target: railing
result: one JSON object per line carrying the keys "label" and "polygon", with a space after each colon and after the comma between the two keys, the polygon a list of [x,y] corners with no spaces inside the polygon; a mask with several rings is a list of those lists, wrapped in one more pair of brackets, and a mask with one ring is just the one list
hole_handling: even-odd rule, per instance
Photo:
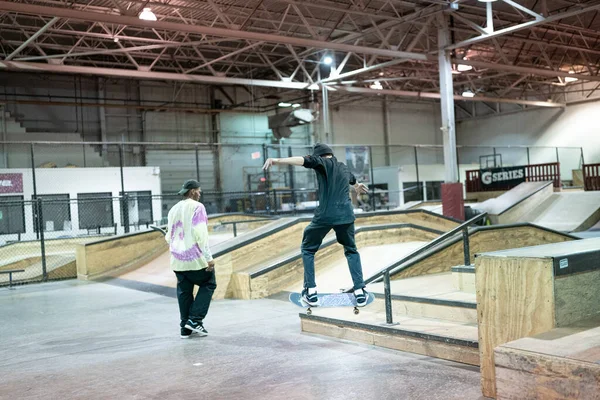
{"label": "railing", "polygon": [[233,231],[234,237],[237,237],[237,224],[252,223],[256,222],[273,221],[276,219],[274,218],[256,218],[258,219],[242,220],[225,222],[221,222],[220,225],[233,225]]}
{"label": "railing", "polygon": [[465,222],[428,243],[413,251],[398,261],[381,270],[365,280],[365,284],[376,282],[383,280],[384,284],[384,294],[386,314],[386,323],[393,324],[391,292],[390,275],[398,272],[404,269],[403,265],[414,258],[433,248],[461,232],[463,237],[464,261],[465,265],[470,265],[469,227],[486,218],[488,213],[482,213]]}
{"label": "railing", "polygon": [[[525,166],[525,176],[527,182],[552,181],[555,188],[561,188],[560,163],[548,163],[546,164],[537,164]],[[489,191],[496,191],[509,190],[513,187],[509,186],[486,188],[481,184],[480,174],[480,170],[468,170],[466,173],[466,189],[469,193]]]}
{"label": "railing", "polygon": [[587,164],[583,166],[584,186],[585,191],[596,191],[600,190],[600,164]]}

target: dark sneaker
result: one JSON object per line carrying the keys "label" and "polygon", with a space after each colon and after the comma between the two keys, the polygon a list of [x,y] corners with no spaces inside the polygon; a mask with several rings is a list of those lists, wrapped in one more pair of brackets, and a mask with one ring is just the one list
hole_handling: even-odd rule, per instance
{"label": "dark sneaker", "polygon": [[180,336],[182,339],[186,339],[190,338],[193,332],[192,330],[185,328],[181,328],[180,332]]}
{"label": "dark sneaker", "polygon": [[363,289],[359,289],[354,291],[354,293],[358,307],[362,307],[366,306],[369,294],[364,288]]}
{"label": "dark sneaker", "polygon": [[310,306],[318,306],[319,302],[316,289],[314,293],[309,294],[309,292],[308,288],[304,288],[301,294],[301,298],[303,302],[304,302]]}
{"label": "dark sneaker", "polygon": [[197,322],[190,320],[189,319],[186,323],[184,328],[186,328],[200,335],[201,336],[207,336],[208,334],[207,330],[203,326],[202,322]]}

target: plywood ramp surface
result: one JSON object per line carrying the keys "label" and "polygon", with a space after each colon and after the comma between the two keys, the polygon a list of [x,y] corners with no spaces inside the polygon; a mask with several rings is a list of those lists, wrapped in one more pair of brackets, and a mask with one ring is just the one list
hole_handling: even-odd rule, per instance
{"label": "plywood ramp surface", "polygon": [[[473,260],[476,254],[487,252],[564,242],[574,240],[574,238],[529,225],[512,226],[481,229],[470,236],[470,259]],[[464,264],[463,242],[459,241],[437,251],[428,254],[407,268],[393,275],[392,279],[401,279],[409,277],[449,272],[451,267]]]}
{"label": "plywood ramp surface", "polygon": [[543,398],[552,400],[565,399],[600,399],[600,326],[600,317],[591,321],[597,327],[589,329],[577,325],[567,328],[558,328],[539,335],[510,342],[496,348],[497,399],[516,399],[523,400]]}
{"label": "plywood ramp surface", "polygon": [[574,192],[570,193],[555,193],[537,208],[523,217],[523,221],[529,222],[552,229],[565,232],[575,232],[587,230],[600,221],[600,192]]}

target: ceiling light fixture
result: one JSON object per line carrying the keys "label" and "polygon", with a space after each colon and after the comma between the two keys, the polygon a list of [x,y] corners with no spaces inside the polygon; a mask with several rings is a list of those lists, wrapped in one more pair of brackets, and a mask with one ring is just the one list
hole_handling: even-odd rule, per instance
{"label": "ceiling light fixture", "polygon": [[157,21],[157,17],[156,16],[151,10],[151,8],[144,8],[142,12],[140,13],[139,18],[139,19],[149,21]]}
{"label": "ceiling light fixture", "polygon": [[333,62],[333,58],[330,56],[325,56],[323,60],[324,64],[329,65],[331,65]]}
{"label": "ceiling light fixture", "polygon": [[293,105],[290,103],[285,102],[281,102],[277,105],[280,107],[290,107]]}
{"label": "ceiling light fixture", "polygon": [[475,97],[475,93],[468,89],[469,90],[465,90],[462,94],[463,97],[471,98]]}
{"label": "ceiling light fixture", "polygon": [[460,72],[465,72],[473,70],[473,66],[469,65],[462,64],[458,64],[457,67],[457,71]]}
{"label": "ceiling light fixture", "polygon": [[[570,83],[578,81],[578,78],[574,77],[565,77],[564,80],[566,83]],[[569,71],[569,74],[573,74],[576,72],[572,71]]]}
{"label": "ceiling light fixture", "polygon": [[378,90],[382,90],[383,88],[381,84],[377,79],[373,84],[370,85],[370,88],[373,89]]}
{"label": "ceiling light fixture", "polygon": [[301,104],[297,103],[296,103],[292,104],[293,109],[294,108],[298,108],[301,107]]}

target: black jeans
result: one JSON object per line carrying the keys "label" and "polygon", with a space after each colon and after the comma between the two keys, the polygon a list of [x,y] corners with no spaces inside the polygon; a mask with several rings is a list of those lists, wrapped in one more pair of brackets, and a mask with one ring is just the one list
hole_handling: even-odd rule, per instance
{"label": "black jeans", "polygon": [[[211,301],[213,293],[217,287],[214,270],[210,272],[204,270],[184,271],[175,271],[177,278],[177,296],[179,305],[181,320],[181,327],[183,327],[189,318],[195,322],[200,322],[206,317]],[[195,284],[200,287],[194,300],[193,292]]]}
{"label": "black jeans", "polygon": [[355,232],[354,223],[339,225],[323,225],[312,222],[305,228],[301,249],[304,268],[304,288],[316,287],[315,276],[314,257],[320,246],[325,236],[329,233],[332,228],[335,231],[337,240],[344,248],[344,252],[353,282],[355,290],[364,288],[365,284],[364,285],[361,261],[355,242]]}

